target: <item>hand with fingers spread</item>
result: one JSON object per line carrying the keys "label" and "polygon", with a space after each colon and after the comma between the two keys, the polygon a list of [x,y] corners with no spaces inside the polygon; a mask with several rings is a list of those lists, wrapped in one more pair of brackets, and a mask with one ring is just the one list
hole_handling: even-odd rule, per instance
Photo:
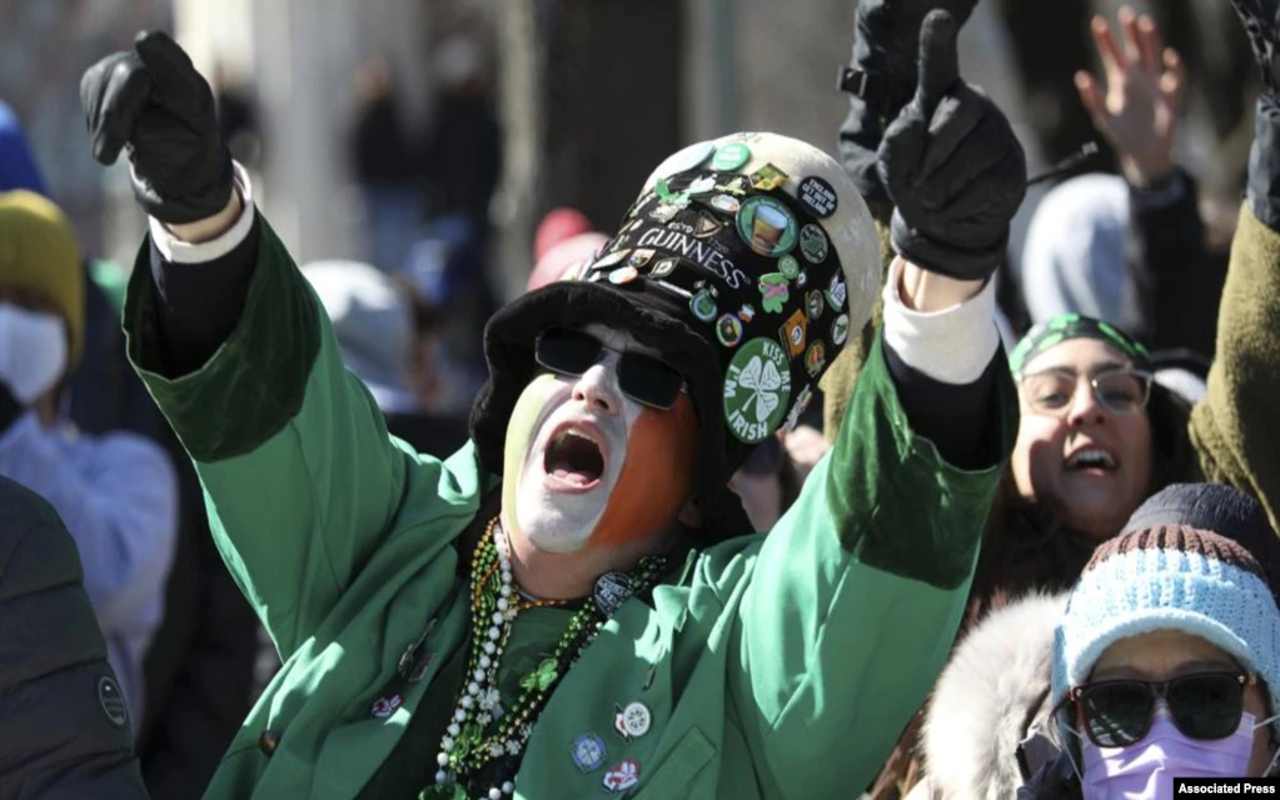
{"label": "hand with fingers spread", "polygon": [[123,148],[130,158],[132,183],[136,199],[148,214],[168,224],[191,223],[217,215],[226,208],[233,190],[232,159],[221,138],[210,87],[194,67],[189,57],[170,37],[160,32],[139,33],[132,50],[113,53],[91,66],[82,76],[80,92],[95,158],[103,164],[113,164]]}
{"label": "hand with fingers spread", "polygon": [[957,24],[946,11],[935,10],[926,17],[919,38],[918,82],[915,96],[889,127],[879,151],[879,173],[894,204],[891,235],[895,250],[910,262],[928,270],[962,280],[983,280],[1004,260],[1010,222],[1025,194],[1026,168],[1024,153],[1003,113],[989,98],[960,79],[956,46]]}
{"label": "hand with fingers spread", "polygon": [[1185,80],[1183,63],[1176,51],[1162,45],[1160,33],[1151,17],[1145,14],[1139,17],[1129,7],[1122,7],[1118,15],[1124,42],[1123,47],[1118,46],[1105,19],[1097,15],[1091,22],[1091,30],[1102,65],[1106,83],[1105,93],[1097,80],[1086,71],[1076,72],[1075,82],[1083,104],[1097,129],[1115,148],[1126,179],[1135,186],[1145,187],[1159,182],[1173,171],[1172,151],[1178,107]]}

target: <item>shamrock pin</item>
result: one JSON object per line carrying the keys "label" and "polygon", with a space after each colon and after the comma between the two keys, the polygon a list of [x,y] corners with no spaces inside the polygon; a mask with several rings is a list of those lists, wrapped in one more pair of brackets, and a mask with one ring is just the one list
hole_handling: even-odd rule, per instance
{"label": "shamrock pin", "polygon": [[554,682],[558,676],[558,664],[554,658],[545,658],[535,670],[522,678],[520,682],[521,689],[527,690],[535,690],[541,692],[546,691]]}
{"label": "shamrock pin", "polygon": [[756,422],[765,422],[780,403],[779,390],[782,384],[780,372],[772,361],[767,361],[757,356],[751,359],[740,375],[738,381],[740,385],[753,391],[747,403],[748,409],[754,401]]}
{"label": "shamrock pin", "polygon": [[778,428],[787,409],[791,391],[791,378],[788,358],[780,343],[771,337],[759,337],[749,341],[738,348],[726,373],[724,385],[724,411],[726,423],[731,433],[740,440],[752,444],[758,443]]}
{"label": "shamrock pin", "polygon": [[758,288],[762,296],[762,306],[766,312],[775,313],[781,313],[783,309],[783,304],[789,299],[788,280],[782,272],[762,274],[759,278]]}

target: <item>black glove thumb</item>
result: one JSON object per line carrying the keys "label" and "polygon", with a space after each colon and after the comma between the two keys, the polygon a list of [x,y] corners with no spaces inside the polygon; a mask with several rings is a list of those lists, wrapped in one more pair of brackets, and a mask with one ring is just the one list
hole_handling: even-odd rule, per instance
{"label": "black glove thumb", "polygon": [[179,46],[163,32],[144,32],[137,37],[133,50],[111,54],[85,71],[80,90],[96,159],[108,164],[127,143],[135,198],[148,214],[170,224],[186,223],[214,215],[225,207],[233,189],[232,160],[221,138],[211,89]]}
{"label": "black glove thumb", "polygon": [[205,110],[201,101],[209,90],[187,53],[170,37],[162,31],[142,31],[135,37],[134,50],[153,82],[152,92],[155,101],[166,107],[183,120],[198,120]]}

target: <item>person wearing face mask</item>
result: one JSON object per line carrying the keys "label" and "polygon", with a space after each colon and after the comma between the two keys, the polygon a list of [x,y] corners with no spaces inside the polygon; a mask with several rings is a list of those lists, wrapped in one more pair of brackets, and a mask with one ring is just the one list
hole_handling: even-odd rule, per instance
{"label": "person wearing face mask", "polygon": [[912,798],[1057,798],[1171,797],[1170,777],[1246,777],[1273,773],[1277,751],[1277,704],[1271,688],[1280,680],[1280,611],[1280,544],[1260,504],[1247,494],[1221,484],[1173,484],[1145,501],[1124,526],[1122,533],[1098,546],[1073,589],[1058,595],[1033,594],[992,613],[963,640],[939,681],[930,702],[922,739],[926,772]]}
{"label": "person wearing face mask", "polygon": [[134,434],[115,432],[100,436],[81,433],[69,422],[59,396],[66,377],[79,359],[84,346],[83,278],[77,247],[69,222],[53,202],[26,189],[0,194],[0,473],[46,498],[60,514],[77,545],[84,569],[85,585],[107,643],[109,656],[135,720],[140,719],[144,700],[143,657],[163,614],[164,592],[176,536],[177,490],[173,467],[161,448]]}
{"label": "person wearing face mask", "polygon": [[[771,133],[737,134],[683,148],[658,166],[600,254],[576,275],[524,295],[492,316],[483,340],[490,376],[471,413],[471,441],[446,461],[420,454],[389,436],[370,394],[342,366],[334,337],[315,297],[253,202],[253,188],[217,138],[206,84],[174,41],[153,32],[87,70],[80,87],[97,158],[111,162],[128,143],[136,196],[152,218],[125,304],[130,357],[197,464],[218,548],[271,634],[285,665],[243,726],[206,793],[208,797],[582,797],[639,792],[652,797],[806,797],[847,795],[866,783],[942,663],[961,611],[984,516],[1012,436],[1013,389],[999,347],[990,274],[1026,177],[1022,154],[1003,114],[959,79],[953,20],[940,13],[920,35],[921,90],[895,127],[895,180],[929,194],[965,187],[982,197],[979,242],[919,235],[920,207],[902,192],[902,254],[885,295],[886,330],[852,399],[846,433],[814,468],[797,502],[767,535],[739,536],[751,528],[726,482],[756,444],[797,420],[825,367],[866,319],[879,283],[878,245],[867,208],[836,162],[810,145]],[[975,142],[957,134],[977,120],[1003,153],[995,169],[972,158]],[[927,169],[950,153],[958,162],[942,176]]]}
{"label": "person wearing face mask", "polygon": [[[1233,536],[1234,516],[1214,521],[1214,507],[1194,508],[1203,498],[1198,486],[1177,486],[1141,506],[1122,534],[1097,548],[1068,599],[1066,610],[1055,631],[1050,703],[1057,709],[1056,719],[1082,798],[1125,797],[1172,798],[1172,777],[1254,777],[1272,774],[1280,751],[1280,716],[1272,687],[1280,684],[1280,617],[1270,577],[1257,558]],[[1037,798],[1064,797],[1059,768],[1045,768],[1042,781],[1034,780],[1023,796]],[[1258,513],[1244,515],[1265,531],[1259,540],[1275,548]],[[1183,522],[1188,513],[1214,524],[1212,528],[1194,527]],[[1246,496],[1234,502],[1250,506]]]}

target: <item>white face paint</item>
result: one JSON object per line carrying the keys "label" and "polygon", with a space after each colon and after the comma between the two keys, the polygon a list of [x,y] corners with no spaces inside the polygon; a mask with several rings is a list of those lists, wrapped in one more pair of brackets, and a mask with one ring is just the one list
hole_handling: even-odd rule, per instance
{"label": "white face paint", "polygon": [[533,414],[531,442],[523,457],[515,487],[514,506],[514,528],[538,549],[553,553],[572,553],[584,548],[601,518],[624,466],[631,429],[645,407],[621,393],[616,372],[621,351],[636,351],[656,356],[656,352],[640,345],[629,335],[595,323],[584,328],[607,346],[599,361],[578,377],[544,374],[532,381],[518,401],[511,425],[516,427],[522,414]]}

